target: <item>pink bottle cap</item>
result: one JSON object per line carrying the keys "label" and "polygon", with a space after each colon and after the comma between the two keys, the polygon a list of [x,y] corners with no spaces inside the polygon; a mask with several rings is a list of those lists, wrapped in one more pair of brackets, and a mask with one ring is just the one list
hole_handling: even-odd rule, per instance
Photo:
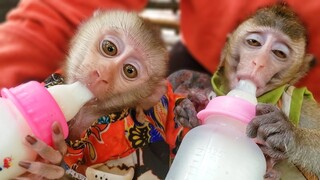
{"label": "pink bottle cap", "polygon": [[208,104],[204,110],[200,111],[197,115],[197,117],[203,122],[201,123],[205,123],[206,119],[211,115],[225,115],[239,120],[247,124],[250,121],[255,117],[255,113],[256,109],[255,104],[253,104],[243,99],[231,96],[218,96],[220,97],[213,98]]}
{"label": "pink bottle cap", "polygon": [[52,136],[52,122],[57,121],[61,124],[63,131],[65,139],[68,134],[68,126],[65,118],[57,103],[56,103],[54,99],[44,86],[39,83],[35,81],[31,81],[9,89],[3,88],[1,91],[1,96],[12,101],[25,118],[33,132],[35,136],[43,141],[49,145],[53,145]]}

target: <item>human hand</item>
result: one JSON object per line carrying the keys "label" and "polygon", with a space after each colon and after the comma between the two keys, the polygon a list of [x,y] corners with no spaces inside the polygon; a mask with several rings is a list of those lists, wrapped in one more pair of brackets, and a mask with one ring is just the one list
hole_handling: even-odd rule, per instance
{"label": "human hand", "polygon": [[257,138],[258,141],[261,141],[262,146],[261,147],[262,151],[267,155],[276,160],[280,160],[288,157],[286,153],[289,151],[289,143],[294,143],[295,137],[294,128],[293,124],[289,121],[288,117],[279,109],[275,106],[270,104],[258,104],[256,108],[256,116],[248,125],[246,131],[248,136],[252,138]]}
{"label": "human hand", "polygon": [[24,180],[28,179],[32,180],[39,179],[59,179],[64,176],[65,172],[63,168],[59,166],[63,159],[64,154],[67,152],[67,145],[66,145],[60,124],[58,122],[54,122],[52,126],[52,131],[53,131],[52,135],[54,147],[52,147],[41,141],[41,140],[30,135],[26,136],[26,140],[30,145],[32,149],[38,153],[38,157],[37,157],[36,161],[32,162],[28,161],[19,161],[19,165],[27,170],[27,172],[21,176],[15,179],[24,179]]}

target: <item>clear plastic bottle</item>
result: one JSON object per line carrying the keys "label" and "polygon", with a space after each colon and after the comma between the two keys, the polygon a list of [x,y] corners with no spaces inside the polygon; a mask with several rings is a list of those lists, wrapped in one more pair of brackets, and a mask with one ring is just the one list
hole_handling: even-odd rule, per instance
{"label": "clear plastic bottle", "polygon": [[88,101],[93,98],[93,94],[82,84],[78,82],[66,85],[57,85],[47,89],[39,83],[35,81],[30,81],[30,82],[8,89],[5,88],[1,90],[0,107],[0,175],[0,179],[12,179],[20,175],[26,171],[18,165],[19,161],[24,160],[34,161],[37,155],[28,145],[24,138],[28,135],[34,135],[48,144],[52,146],[52,130],[51,126],[54,121],[59,121],[62,126],[65,139],[68,134],[68,130],[67,121],[72,119],[84,104]]}
{"label": "clear plastic bottle", "polygon": [[247,80],[241,80],[235,89],[231,91],[225,96],[220,96],[212,99],[209,103],[206,108],[198,113],[198,118],[202,121],[202,125],[192,129],[187,133],[182,142],[175,158],[166,177],[166,180],[193,180],[197,179],[214,180],[262,180],[266,170],[266,160],[261,150],[253,140],[247,137],[245,132],[247,124],[255,115],[255,107],[257,100],[255,96],[256,88],[252,82]]}

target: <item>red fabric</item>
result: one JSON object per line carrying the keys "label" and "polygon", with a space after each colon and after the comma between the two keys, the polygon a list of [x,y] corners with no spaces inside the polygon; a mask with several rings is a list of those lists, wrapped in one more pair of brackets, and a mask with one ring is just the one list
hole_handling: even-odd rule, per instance
{"label": "red fabric", "polygon": [[[18,7],[10,13],[6,22],[0,25],[0,87],[10,87],[32,79],[41,81],[57,69],[57,68],[63,61],[68,48],[68,43],[75,30],[76,26],[84,19],[91,15],[94,10],[98,8],[124,8],[134,10],[140,10],[145,7],[147,0],[123,0],[119,1],[109,0],[92,0],[88,1],[76,0],[22,0]],[[252,13],[257,8],[267,4],[271,4],[276,2],[276,0],[261,0],[257,1],[247,0],[238,1],[234,0],[215,1],[209,0],[180,0],[181,18],[181,31],[185,40],[186,45],[194,57],[212,73],[218,65],[220,53],[226,38],[227,33],[234,29],[243,18]],[[320,35],[320,24],[317,19],[317,15],[320,11],[320,2],[316,0],[301,1],[297,0],[286,0],[287,3],[295,9],[307,26],[310,33],[310,44],[308,51],[312,53],[320,60]],[[299,85],[306,85],[313,93],[316,99],[320,100],[320,89],[318,84],[320,81],[320,66],[318,63]]]}
{"label": "red fabric", "polygon": [[[233,30],[244,18],[254,12],[259,7],[278,2],[275,0],[260,0],[256,1],[248,0],[240,0],[242,1],[230,0],[219,1],[205,0],[195,1],[189,0],[180,0],[181,18],[181,30],[185,43],[185,44],[193,56],[205,67],[211,72],[215,71],[219,62],[220,54],[226,39],[227,34]],[[295,0],[284,0],[287,4],[293,8],[301,18],[306,25],[309,32],[310,38],[308,51],[316,56],[317,59],[320,60],[320,23],[318,23],[318,15],[320,11],[320,1],[316,0],[303,1]],[[309,90],[313,93],[316,99],[320,101],[320,66],[319,62],[311,71],[297,86],[307,86]]]}

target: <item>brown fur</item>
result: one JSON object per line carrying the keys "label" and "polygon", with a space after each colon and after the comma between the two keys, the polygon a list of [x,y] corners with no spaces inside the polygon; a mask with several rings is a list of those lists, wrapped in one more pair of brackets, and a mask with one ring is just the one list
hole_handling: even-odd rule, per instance
{"label": "brown fur", "polygon": [[[282,37],[281,42],[284,40],[289,47],[290,53],[285,61],[270,61],[263,66],[256,75],[261,77],[266,76],[266,72],[274,71],[270,68],[262,71],[263,68],[270,66],[270,63],[276,62],[279,66],[284,63],[288,63],[271,77],[261,89],[258,94],[259,96],[284,84],[294,84],[306,74],[310,68],[310,63],[313,59],[312,55],[306,54],[307,40],[306,30],[301,22],[295,14],[289,7],[277,5],[271,7],[267,7],[259,10],[240,25],[229,37],[221,57],[221,65],[218,71],[222,77],[226,92],[233,88],[232,82],[238,76],[237,72],[242,70],[245,66],[238,67],[243,60],[241,52],[241,48],[245,45],[245,38],[252,32],[257,33],[262,36],[265,34],[275,34],[275,37]],[[266,109],[264,114],[254,120],[248,127],[248,133],[250,137],[265,138],[266,147],[265,152],[276,161],[285,158],[309,171],[320,175],[320,123],[319,119],[320,115],[320,110],[318,105],[313,102],[305,99],[301,111],[300,126],[296,127],[288,121],[288,117],[276,108],[260,106]],[[255,51],[260,48],[256,47]],[[274,57],[270,55],[268,58]],[[252,58],[248,55],[247,58]]]}
{"label": "brown fur", "polygon": [[[292,85],[301,79],[308,71],[313,58],[311,54],[306,54],[307,40],[306,30],[296,14],[289,7],[277,5],[260,9],[237,27],[228,37],[227,41],[221,55],[221,59],[218,71],[219,80],[223,93],[226,94],[237,85],[239,79],[251,79],[255,84],[261,86],[257,90],[257,96],[260,96],[269,91],[286,84]],[[300,121],[297,127],[290,122],[288,117],[277,107],[271,104],[258,104],[256,117],[248,124],[247,133],[249,137],[257,138],[268,160],[268,169],[265,178],[270,180],[279,179],[279,174],[272,169],[276,162],[286,159],[298,165],[307,171],[320,175],[320,112],[319,105],[311,100],[305,99],[302,105]],[[197,72],[186,70],[181,70],[170,75],[172,83],[176,83],[174,87],[178,89],[182,87],[182,91],[189,93],[189,97],[198,98],[190,92],[190,89],[195,89],[199,86],[196,82],[200,82],[199,78],[188,82],[184,75],[197,74]],[[280,58],[275,52],[284,52],[285,58]],[[255,40],[261,44],[256,46],[249,43],[251,40]],[[174,79],[183,80],[185,81],[177,81]],[[185,76],[187,77],[194,77],[196,76]]]}

